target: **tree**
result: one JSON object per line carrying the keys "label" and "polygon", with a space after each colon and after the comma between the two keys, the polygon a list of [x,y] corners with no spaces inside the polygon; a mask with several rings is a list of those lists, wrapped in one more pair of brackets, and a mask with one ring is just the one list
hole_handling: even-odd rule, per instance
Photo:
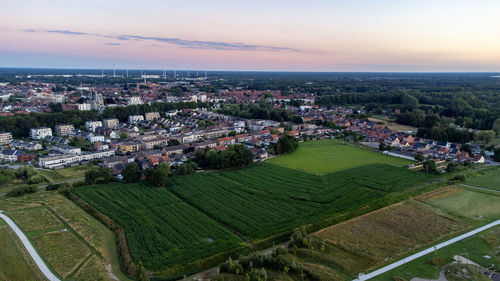
{"label": "tree", "polygon": [[281,136],[276,145],[275,146],[275,153],[279,155],[281,154],[290,153],[294,151],[298,146],[298,142],[295,138],[285,134],[286,135]]}
{"label": "tree", "polygon": [[440,174],[440,173],[437,169],[437,167],[435,161],[432,159],[428,159],[427,161],[423,162],[423,170],[428,173],[431,174]]}
{"label": "tree", "polygon": [[379,151],[383,151],[387,150],[385,143],[382,141],[379,143]]}
{"label": "tree", "polygon": [[228,136],[233,136],[233,137],[237,135],[236,131],[230,131],[228,134]]}
{"label": "tree", "polygon": [[494,151],[494,155],[493,160],[497,162],[500,162],[500,147],[496,148]]}
{"label": "tree", "polygon": [[473,153],[472,152],[471,146],[469,144],[465,144],[461,146],[460,150],[463,152],[467,152],[469,154]]}
{"label": "tree", "polygon": [[122,173],[123,179],[125,182],[130,183],[137,182],[140,180],[141,176],[141,172],[137,164],[133,163],[127,165]]}
{"label": "tree", "polygon": [[166,186],[167,184],[168,178],[168,174],[166,170],[164,169],[162,169],[154,168],[151,175],[151,180],[150,182],[152,185],[161,187],[162,186]]}
{"label": "tree", "polygon": [[411,95],[407,94],[403,94],[401,98],[401,103],[405,109],[409,110],[413,110],[417,108],[419,103],[418,99]]}
{"label": "tree", "polygon": [[128,134],[125,132],[121,132],[123,133],[120,133],[119,137],[120,135],[120,139],[124,139],[128,138]]}
{"label": "tree", "polygon": [[150,280],[148,276],[147,272],[142,263],[143,262],[139,262],[137,266],[137,272],[135,278],[136,281],[148,281]]}
{"label": "tree", "polygon": [[500,119],[496,119],[493,124],[492,126],[492,130],[496,133],[497,136],[500,136]]}
{"label": "tree", "polygon": [[196,164],[192,162],[188,162],[184,163],[177,167],[176,174],[181,175],[185,175],[189,174],[194,173]]}
{"label": "tree", "polygon": [[424,160],[424,155],[423,157],[422,153],[417,153],[414,158],[415,158],[415,160],[419,162],[423,162]]}
{"label": "tree", "polygon": [[180,144],[180,142],[178,140],[174,139],[169,139],[167,143],[167,146],[175,146]]}
{"label": "tree", "polygon": [[93,185],[97,183],[106,183],[111,181],[112,180],[111,171],[109,168],[92,168],[85,173],[85,180],[87,184]]}

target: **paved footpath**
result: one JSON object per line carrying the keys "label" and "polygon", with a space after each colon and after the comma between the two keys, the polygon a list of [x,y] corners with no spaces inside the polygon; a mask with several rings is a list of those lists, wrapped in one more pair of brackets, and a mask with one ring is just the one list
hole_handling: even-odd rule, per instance
{"label": "paved footpath", "polygon": [[36,251],[28,239],[25,235],[20,229],[9,217],[2,213],[4,211],[0,210],[0,218],[4,220],[11,228],[18,237],[34,261],[37,266],[47,279],[51,281],[61,281],[58,277],[54,275],[41,258]]}
{"label": "paved footpath", "polygon": [[473,230],[464,234],[458,236],[449,240],[417,253],[384,267],[367,274],[359,274],[358,278],[352,281],[361,281],[368,280],[391,270],[409,262],[426,255],[432,252],[452,244],[477,234],[483,231],[498,225],[500,225],[500,220],[491,223]]}

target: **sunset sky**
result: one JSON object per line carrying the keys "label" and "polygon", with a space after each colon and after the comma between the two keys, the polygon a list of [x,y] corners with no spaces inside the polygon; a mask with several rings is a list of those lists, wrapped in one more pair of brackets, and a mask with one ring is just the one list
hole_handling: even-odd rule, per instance
{"label": "sunset sky", "polygon": [[40,67],[111,68],[114,64],[118,68],[180,69],[314,71],[500,71],[500,0],[452,1],[361,0],[329,1],[258,0],[248,1],[187,1],[49,0],[2,1],[0,12],[0,67]]}

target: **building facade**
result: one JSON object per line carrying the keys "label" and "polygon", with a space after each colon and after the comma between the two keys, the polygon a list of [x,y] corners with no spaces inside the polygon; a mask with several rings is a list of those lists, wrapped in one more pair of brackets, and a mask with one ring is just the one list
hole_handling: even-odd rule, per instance
{"label": "building facade", "polygon": [[52,136],[52,128],[42,127],[40,128],[34,128],[30,129],[30,138],[40,140],[38,139],[42,139],[48,136]]}

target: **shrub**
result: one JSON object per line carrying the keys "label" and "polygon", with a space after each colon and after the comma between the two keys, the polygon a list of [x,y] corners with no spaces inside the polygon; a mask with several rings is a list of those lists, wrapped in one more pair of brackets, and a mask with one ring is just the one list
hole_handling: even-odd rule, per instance
{"label": "shrub", "polygon": [[441,257],[437,256],[439,257],[434,257],[427,261],[428,264],[435,266],[440,268],[446,264],[446,260],[442,257]]}
{"label": "shrub", "polygon": [[16,197],[37,192],[38,190],[36,187],[32,186],[28,186],[26,187],[22,187],[16,188],[10,191],[6,194],[6,196],[11,197]]}
{"label": "shrub", "polygon": [[399,276],[395,276],[394,279],[394,281],[408,281],[404,278]]}

